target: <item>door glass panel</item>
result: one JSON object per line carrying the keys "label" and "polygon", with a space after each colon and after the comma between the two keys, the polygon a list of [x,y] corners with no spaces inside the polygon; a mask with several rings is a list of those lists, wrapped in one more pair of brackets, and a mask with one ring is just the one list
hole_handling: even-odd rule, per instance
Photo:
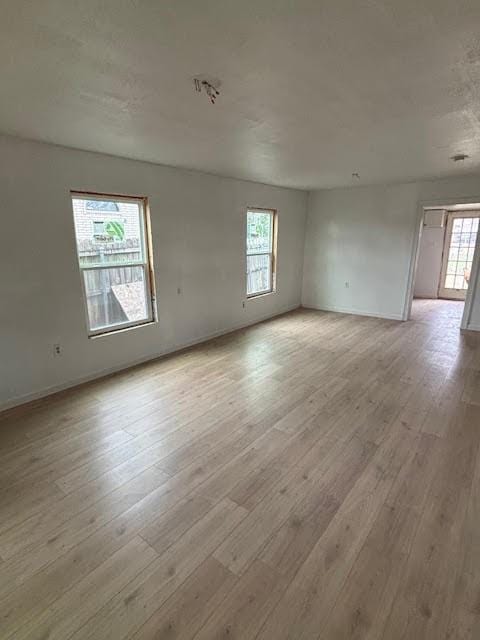
{"label": "door glass panel", "polygon": [[478,217],[472,218],[457,218],[453,220],[451,237],[448,252],[448,259],[444,282],[444,289],[452,289],[463,291],[467,291],[473,259],[479,225],[479,221]]}
{"label": "door glass panel", "polygon": [[449,253],[449,261],[455,261],[458,259],[459,255],[459,249],[455,247],[456,248],[450,248]]}
{"label": "door glass panel", "polygon": [[445,288],[454,288],[455,276],[453,275],[447,275],[445,281]]}

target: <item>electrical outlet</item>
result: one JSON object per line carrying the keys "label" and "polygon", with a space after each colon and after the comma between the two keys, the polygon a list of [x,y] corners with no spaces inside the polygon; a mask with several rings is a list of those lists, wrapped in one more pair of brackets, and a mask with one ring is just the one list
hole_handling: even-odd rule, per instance
{"label": "electrical outlet", "polygon": [[349,283],[347,280],[345,283],[345,288],[349,288]]}
{"label": "electrical outlet", "polygon": [[62,346],[59,344],[54,344],[53,347],[53,351],[54,357],[57,357],[62,355]]}
{"label": "electrical outlet", "polygon": [[242,307],[245,308],[246,306],[246,304],[244,300],[242,303]]}

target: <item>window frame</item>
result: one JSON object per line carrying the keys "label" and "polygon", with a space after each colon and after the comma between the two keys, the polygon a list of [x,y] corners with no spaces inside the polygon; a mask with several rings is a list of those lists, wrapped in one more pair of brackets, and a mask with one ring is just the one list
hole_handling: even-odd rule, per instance
{"label": "window frame", "polygon": [[[77,256],[77,262],[81,283],[87,334],[89,338],[95,338],[150,324],[157,322],[156,298],[153,265],[153,250],[151,234],[150,212],[148,198],[143,196],[132,196],[95,192],[70,191],[70,197],[72,208],[72,218],[74,225],[75,248]],[[145,298],[147,305],[148,317],[142,320],[128,321],[118,324],[105,326],[95,329],[91,329],[88,309],[87,294],[83,272],[114,268],[120,265],[96,264],[86,267],[81,266],[78,248],[73,203],[74,199],[125,202],[138,204],[140,212],[141,239],[143,243],[143,260],[122,263],[121,267],[142,267],[144,271]]]}
{"label": "window frame", "polygon": [[[276,267],[277,269],[277,244],[278,222],[278,214],[277,209],[261,207],[247,207],[245,217],[244,239],[245,245],[245,293],[247,299],[251,299],[272,294],[276,292],[277,280]],[[248,215],[250,212],[255,213],[267,213],[271,215],[272,219],[272,228],[271,247],[269,252],[248,253],[247,243],[248,223]],[[248,256],[258,256],[260,255],[270,255],[270,286],[268,290],[248,294]]]}

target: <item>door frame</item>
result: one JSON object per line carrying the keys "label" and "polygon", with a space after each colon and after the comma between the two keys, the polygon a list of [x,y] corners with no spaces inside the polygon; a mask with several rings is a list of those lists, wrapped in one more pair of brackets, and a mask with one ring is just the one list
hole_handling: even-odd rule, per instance
{"label": "door frame", "polygon": [[[430,208],[443,209],[447,210],[453,206],[460,204],[465,204],[478,205],[480,202],[480,195],[464,198],[446,198],[434,200],[424,200],[419,202],[418,205],[412,242],[411,255],[407,282],[402,320],[406,321],[410,319],[413,300],[415,278],[418,262],[420,243],[423,228],[423,224],[425,209]],[[460,329],[464,330],[469,328],[471,317],[472,298],[473,292],[476,288],[479,280],[480,262],[480,233],[478,233],[476,245],[473,259],[472,268],[469,285],[464,305],[464,309]]]}
{"label": "door frame", "polygon": [[[466,297],[470,288],[469,282],[467,289],[447,289],[442,285],[445,281],[447,270],[451,240],[453,229],[454,220],[458,218],[476,218],[480,220],[480,209],[478,210],[452,211],[447,211],[447,223],[445,227],[444,239],[440,277],[438,292],[438,297],[442,299],[446,299],[462,301],[466,302]],[[445,295],[448,291],[452,291],[452,295]],[[455,292],[463,292],[456,295]],[[473,270],[473,259],[472,261],[472,272]],[[472,274],[471,272],[470,279]]]}

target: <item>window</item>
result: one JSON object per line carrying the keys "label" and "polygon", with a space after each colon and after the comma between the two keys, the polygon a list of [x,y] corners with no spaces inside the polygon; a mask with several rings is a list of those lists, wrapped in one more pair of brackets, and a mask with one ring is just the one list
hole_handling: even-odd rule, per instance
{"label": "window", "polygon": [[154,320],[154,301],[151,262],[148,239],[148,222],[145,199],[114,196],[97,196],[90,194],[72,193],[72,201],[78,258],[85,300],[89,335],[96,335],[127,327],[143,324]]}
{"label": "window", "polygon": [[273,292],[275,287],[275,255],[276,211],[269,210],[248,209],[247,214],[246,243],[246,267],[247,281],[246,285],[247,297],[252,297],[263,294]]}

